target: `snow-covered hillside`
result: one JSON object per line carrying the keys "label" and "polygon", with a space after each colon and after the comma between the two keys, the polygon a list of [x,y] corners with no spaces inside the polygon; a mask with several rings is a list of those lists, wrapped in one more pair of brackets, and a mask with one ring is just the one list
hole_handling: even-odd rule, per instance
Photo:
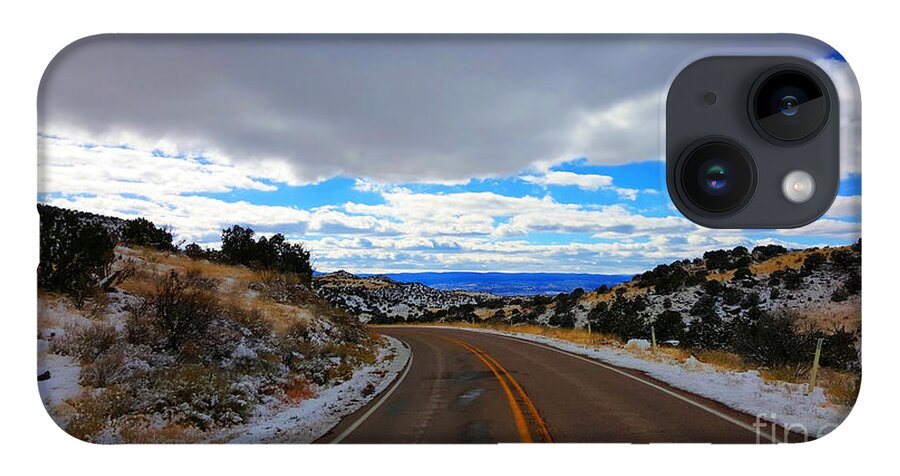
{"label": "snow-covered hillside", "polygon": [[431,309],[444,309],[478,305],[483,302],[496,301],[502,298],[484,293],[474,293],[438,290],[419,283],[400,283],[384,276],[358,277],[343,270],[314,277],[313,287],[316,293],[336,306],[350,311],[364,321],[405,320],[416,320],[421,318]]}
{"label": "snow-covered hillside", "polygon": [[75,437],[94,442],[181,442],[220,441],[235,438],[264,440],[293,434],[299,442],[317,437],[384,388],[406,361],[400,344],[370,336],[357,319],[329,305],[302,286],[240,267],[194,260],[180,254],[118,246],[113,269],[128,270],[127,278],[110,291],[92,296],[79,308],[65,295],[43,291],[39,294],[38,331],[38,383],[43,404],[56,423]]}

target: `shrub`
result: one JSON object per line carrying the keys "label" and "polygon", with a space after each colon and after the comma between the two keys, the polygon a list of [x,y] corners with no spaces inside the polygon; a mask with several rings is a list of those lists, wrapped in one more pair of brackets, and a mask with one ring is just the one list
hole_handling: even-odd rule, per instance
{"label": "shrub", "polygon": [[852,332],[846,331],[843,327],[832,329],[829,333],[819,332],[815,336],[824,338],[820,362],[822,366],[843,370],[848,370],[856,372],[860,371],[860,355],[855,343],[858,341],[858,335]]}
{"label": "shrub", "polygon": [[77,306],[81,307],[89,297],[100,291],[100,285],[103,279],[110,274],[110,268],[114,258],[113,250],[114,242],[107,230],[98,224],[90,223],[81,219],[73,212],[39,204],[40,226],[40,259],[38,269],[38,286],[43,289],[65,293],[72,297]]}
{"label": "shrub", "polygon": [[574,308],[578,305],[578,301],[584,294],[583,288],[577,288],[570,294],[561,293],[555,297],[555,311],[548,322],[551,326],[571,328],[575,327],[575,318],[573,312]]}
{"label": "shrub", "polygon": [[707,270],[716,270],[722,272],[742,267],[749,267],[751,264],[751,256],[746,247],[738,246],[731,250],[715,250],[704,253],[703,257],[706,263]]}
{"label": "shrub", "polygon": [[142,304],[132,309],[127,325],[130,338],[167,349],[180,351],[187,342],[201,340],[211,321],[219,315],[220,308],[212,292],[215,283],[193,271],[182,274],[172,271],[156,280],[154,290],[143,298]]}
{"label": "shrub", "polygon": [[682,262],[677,262],[670,265],[660,265],[651,270],[640,275],[638,283],[639,287],[646,287],[653,286],[656,293],[660,295],[666,295],[674,292],[684,285],[689,275],[684,269]]}
{"label": "shrub", "polygon": [[733,278],[735,280],[741,280],[750,279],[753,277],[753,273],[751,271],[748,267],[743,267],[736,269]]}
{"label": "shrub", "polygon": [[99,432],[111,421],[131,413],[135,407],[135,398],[127,389],[119,386],[112,386],[101,391],[84,393],[67,401],[73,410],[72,416],[66,427],[66,431],[73,436],[84,441],[91,441],[91,438]]}
{"label": "shrub", "polygon": [[130,245],[146,246],[165,251],[171,251],[175,249],[172,243],[173,237],[172,233],[167,229],[157,227],[151,222],[143,218],[139,218],[126,221],[122,229],[120,239],[122,243]]}
{"label": "shrub", "polygon": [[703,285],[703,289],[706,294],[711,296],[715,296],[723,292],[725,287],[720,281],[716,280],[707,280]]}
{"label": "shrub", "polygon": [[[310,284],[312,277],[312,267],[310,259],[310,252],[301,245],[287,242],[284,236],[280,234],[276,234],[269,238],[264,237],[254,240],[254,230],[235,225],[230,228],[223,230],[221,254],[233,263],[256,268],[272,269],[295,274],[301,278],[304,284]],[[192,249],[192,253],[196,253],[196,249]]]}
{"label": "shrub", "polygon": [[757,363],[772,367],[783,367],[798,363],[811,362],[811,355],[815,348],[815,340],[811,335],[798,332],[794,326],[797,319],[797,315],[790,313],[769,313],[756,310],[743,317],[737,318],[732,322],[731,345],[733,351]]}
{"label": "shrub", "polygon": [[184,365],[179,367],[159,369],[148,376],[146,388],[150,389],[154,397],[146,401],[171,421],[188,424],[204,430],[219,426],[226,426],[243,422],[252,409],[256,397],[248,387],[232,383],[226,371],[213,366],[193,365]]}
{"label": "shrub", "polygon": [[684,335],[686,328],[682,315],[676,311],[667,310],[658,315],[654,323],[654,329],[657,339],[662,341],[667,340],[676,340],[680,341],[684,339]]}
{"label": "shrub", "polygon": [[859,353],[856,347],[856,335],[841,328],[833,329],[829,332],[824,332],[803,321],[793,312],[769,313],[756,309],[746,316],[733,321],[731,347],[733,351],[757,363],[771,367],[789,369],[801,376],[812,364],[817,339],[824,338],[820,362],[821,366],[844,370],[859,371]]}
{"label": "shrub", "polygon": [[771,245],[763,245],[754,247],[751,254],[754,261],[761,262],[787,253],[787,249],[782,246],[773,244]]}
{"label": "shrub", "polygon": [[109,350],[100,355],[92,362],[83,366],[80,374],[79,381],[82,386],[100,388],[115,384],[120,384],[124,382],[130,373],[125,365],[125,355],[121,348]]}
{"label": "shrub", "polygon": [[790,290],[797,290],[802,286],[803,282],[803,275],[799,272],[793,269],[786,269],[782,270],[781,279],[783,283],[785,289]]}
{"label": "shrub", "polygon": [[121,336],[114,326],[106,324],[99,323],[93,324],[67,327],[64,335],[53,340],[51,351],[75,357],[84,363],[92,362],[114,346]]}
{"label": "shrub", "polygon": [[758,306],[760,303],[760,297],[758,293],[751,290],[744,293],[743,299],[741,301],[740,305],[742,309],[751,309]]}
{"label": "shrub", "polygon": [[844,281],[843,287],[849,296],[855,295],[861,292],[862,285],[861,276],[857,273],[853,273]]}
{"label": "shrub", "polygon": [[647,305],[646,299],[642,297],[636,297],[630,300],[621,296],[610,302],[601,302],[590,311],[588,318],[599,332],[617,335],[624,339],[649,336],[649,329],[644,315]]}
{"label": "shrub", "polygon": [[724,304],[731,306],[736,305],[740,303],[743,297],[743,293],[739,289],[728,286],[724,286],[721,294]]}
{"label": "shrub", "polygon": [[843,302],[849,299],[850,296],[845,287],[842,286],[834,290],[830,298],[831,302]]}
{"label": "shrub", "polygon": [[183,251],[186,256],[192,259],[199,260],[207,260],[211,262],[223,262],[228,261],[220,251],[208,248],[204,248],[195,243],[190,243],[184,247]]}
{"label": "shrub", "polygon": [[810,273],[819,269],[827,260],[826,256],[821,252],[815,252],[810,254],[805,258],[802,266],[802,270],[807,273]]}
{"label": "shrub", "polygon": [[707,280],[707,272],[704,268],[703,270],[699,270],[689,274],[689,275],[685,280],[685,285],[688,286],[703,285]]}
{"label": "shrub", "polygon": [[703,349],[719,349],[724,347],[727,342],[727,338],[725,330],[725,324],[721,317],[716,310],[716,301],[714,297],[710,295],[702,295],[695,303],[690,310],[690,315],[694,317],[689,324],[686,334],[686,340],[691,346]]}
{"label": "shrub", "polygon": [[857,271],[861,263],[861,255],[849,250],[836,250],[831,253],[830,259],[834,266],[839,270],[847,272]]}
{"label": "shrub", "polygon": [[708,270],[726,271],[731,265],[730,253],[726,250],[712,250],[704,253],[703,257],[706,263],[706,266]]}

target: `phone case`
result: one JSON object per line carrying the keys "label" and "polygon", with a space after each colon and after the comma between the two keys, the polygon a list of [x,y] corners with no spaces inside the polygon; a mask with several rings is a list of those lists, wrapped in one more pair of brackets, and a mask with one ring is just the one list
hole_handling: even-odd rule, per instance
{"label": "phone case", "polygon": [[[861,371],[861,227],[860,106],[857,82],[842,55],[818,40],[792,35],[103,35],[81,39],[61,51],[48,67],[40,84],[38,138],[40,253],[38,276],[37,376],[41,399],[53,422],[76,438],[97,443],[300,443],[692,442],[733,443],[801,442],[826,436],[848,416],[859,390]],[[812,62],[828,75],[839,95],[841,178],[837,196],[827,214],[800,229],[704,229],[679,214],[667,191],[665,155],[666,90],[679,72],[697,59],[720,56],[792,56]]]}

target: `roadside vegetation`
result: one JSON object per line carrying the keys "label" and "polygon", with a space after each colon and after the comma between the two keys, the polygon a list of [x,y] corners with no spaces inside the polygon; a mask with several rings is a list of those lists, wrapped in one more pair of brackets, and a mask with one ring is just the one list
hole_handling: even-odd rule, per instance
{"label": "roadside vegetation", "polygon": [[[307,286],[311,276],[310,254],[299,244],[287,243],[282,235],[256,239],[252,230],[236,226],[223,231],[223,251],[203,250],[202,255],[179,250],[172,242],[172,234],[145,220],[101,220],[87,214],[41,206],[41,260],[38,276],[40,306],[44,311],[39,316],[39,342],[46,341],[47,355],[78,369],[69,385],[71,395],[50,408],[51,414],[72,436],[89,441],[133,442],[194,441],[214,438],[215,432],[249,422],[259,406],[311,398],[318,390],[345,381],[362,365],[375,363],[379,343],[358,319],[318,298]],[[66,376],[51,365],[43,379],[59,388]]]}

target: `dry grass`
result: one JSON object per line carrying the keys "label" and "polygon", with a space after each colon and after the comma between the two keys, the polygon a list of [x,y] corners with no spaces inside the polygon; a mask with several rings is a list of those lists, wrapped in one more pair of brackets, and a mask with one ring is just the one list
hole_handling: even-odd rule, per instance
{"label": "dry grass", "polygon": [[734,371],[744,371],[751,370],[753,367],[746,362],[739,355],[729,352],[718,350],[693,350],[691,352],[698,361],[711,365],[718,369]]}
{"label": "dry grass", "polygon": [[[861,377],[859,373],[837,370],[829,368],[819,368],[817,375],[816,386],[823,389],[829,402],[848,407],[852,407],[856,400],[860,389]],[[779,381],[800,384],[808,384],[810,377],[810,366],[790,366],[761,370],[760,375],[765,379],[771,381]]]}
{"label": "dry grass", "polygon": [[227,307],[249,311],[257,311],[271,324],[276,333],[282,334],[299,321],[310,319],[315,312],[315,304],[308,306],[298,306],[278,303],[249,291],[249,285],[254,282],[263,282],[267,279],[275,279],[279,276],[269,276],[244,267],[215,263],[204,260],[196,260],[183,256],[147,248],[124,248],[118,247],[117,252],[132,259],[143,261],[143,265],[119,287],[126,292],[137,295],[147,295],[155,292],[159,276],[172,270],[180,272],[195,272],[204,277],[215,280],[220,301]]}
{"label": "dry grass", "polygon": [[311,386],[304,378],[296,378],[282,388],[287,398],[291,402],[297,402],[311,398],[316,395]]}
{"label": "dry grass", "polygon": [[[757,263],[752,263],[750,267],[751,272],[755,275],[760,274],[769,274],[773,272],[790,268],[795,269],[801,268],[807,256],[814,253],[822,253],[829,260],[833,252],[841,250],[850,250],[851,246],[846,246],[821,248],[817,250],[805,250],[791,251],[785,254]],[[734,270],[724,272],[711,272],[706,276],[711,280],[727,281],[733,278],[734,274]]]}
{"label": "dry grass", "polygon": [[377,289],[390,287],[394,285],[383,281],[366,278],[339,278],[326,276],[321,278],[321,276],[316,278],[320,285],[328,286],[334,283],[340,283],[362,288],[367,289]]}
{"label": "dry grass", "polygon": [[[637,286],[635,282],[629,281],[611,287],[609,292],[605,293],[599,293],[595,291],[592,291],[585,294],[584,299],[591,302],[608,302],[614,300],[616,297],[618,292],[623,292],[625,296],[630,298],[634,296],[645,295],[649,293],[650,289]],[[625,291],[619,291],[620,289]]]}
{"label": "dry grass", "polygon": [[[81,314],[79,311],[75,310],[69,298],[64,295],[57,293],[40,290],[38,292],[38,329],[61,328],[70,322],[72,314]],[[62,315],[58,311],[65,311]]]}
{"label": "dry grass", "polygon": [[861,378],[861,374],[835,371],[831,369],[820,369],[818,381],[820,387],[825,389],[826,395],[831,402],[849,407],[851,407],[855,404],[860,390]]}
{"label": "dry grass", "polygon": [[171,269],[186,270],[197,270],[202,276],[223,280],[238,280],[248,282],[255,280],[255,272],[248,268],[217,263],[204,260],[195,260],[183,255],[158,251],[150,248],[133,247],[129,248],[117,247],[115,251],[125,256],[142,259],[152,265],[158,271],[167,271]]}
{"label": "dry grass", "polygon": [[150,424],[143,416],[123,418],[117,425],[119,435],[124,443],[137,444],[160,444],[183,443],[194,443],[202,441],[203,433],[194,427],[182,423],[172,422],[165,423],[161,426]]}

